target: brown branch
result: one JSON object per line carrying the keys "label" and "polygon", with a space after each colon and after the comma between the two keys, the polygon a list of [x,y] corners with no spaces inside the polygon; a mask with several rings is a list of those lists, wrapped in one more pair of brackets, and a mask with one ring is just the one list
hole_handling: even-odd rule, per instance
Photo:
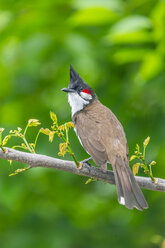
{"label": "brown branch", "polygon": [[[104,172],[98,168],[97,168],[93,166],[89,166],[88,164],[84,163],[81,169],[78,169],[73,161],[62,160],[60,159],[50,157],[45,155],[35,154],[28,153],[15,150],[9,148],[5,148],[6,152],[5,152],[0,149],[0,157],[1,159],[17,161],[23,163],[25,163],[29,165],[33,168],[34,167],[45,167],[63,171],[66,171],[75,174],[93,178],[112,184],[115,184],[114,176],[113,171],[108,170],[107,172]],[[165,192],[165,181],[164,179],[156,178],[156,183],[153,183],[150,178],[145,177],[135,176],[136,180],[140,187],[143,188],[150,190],[156,191],[160,191]]]}

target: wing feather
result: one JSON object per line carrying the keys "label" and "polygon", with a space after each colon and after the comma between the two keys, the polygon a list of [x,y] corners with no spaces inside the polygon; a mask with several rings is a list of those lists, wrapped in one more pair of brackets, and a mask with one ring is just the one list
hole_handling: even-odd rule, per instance
{"label": "wing feather", "polygon": [[111,158],[109,162],[113,164],[115,160],[117,155],[121,156],[124,160],[128,160],[128,148],[126,139],[124,131],[121,124],[116,117],[112,112],[112,111],[103,105],[98,101],[94,104],[90,104],[82,111],[77,114],[75,124],[76,131],[82,143],[84,148],[91,156],[97,165],[102,165],[107,161],[109,157]]}

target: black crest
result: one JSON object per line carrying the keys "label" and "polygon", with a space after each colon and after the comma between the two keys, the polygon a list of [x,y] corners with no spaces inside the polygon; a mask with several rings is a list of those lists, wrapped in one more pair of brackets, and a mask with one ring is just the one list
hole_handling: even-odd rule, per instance
{"label": "black crest", "polygon": [[69,88],[76,88],[81,85],[83,84],[83,80],[80,76],[75,70],[71,64],[70,66],[70,79]]}
{"label": "black crest", "polygon": [[69,88],[72,89],[76,90],[79,93],[80,92],[84,89],[90,90],[91,93],[93,97],[92,99],[93,101],[96,97],[97,99],[96,95],[90,86],[86,83],[84,81],[80,76],[75,70],[71,64],[70,66],[70,79]]}
{"label": "black crest", "polygon": [[71,64],[70,67],[70,81],[73,81],[71,82],[78,80],[79,79],[79,75],[75,70]]}

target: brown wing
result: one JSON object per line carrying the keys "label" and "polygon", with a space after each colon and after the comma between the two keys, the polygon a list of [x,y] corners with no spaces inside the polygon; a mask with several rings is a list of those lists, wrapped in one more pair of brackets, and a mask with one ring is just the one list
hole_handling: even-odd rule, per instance
{"label": "brown wing", "polygon": [[75,124],[76,131],[79,137],[84,148],[91,156],[94,161],[97,165],[103,165],[108,159],[105,147],[103,146],[101,141],[100,138],[99,130],[98,130],[96,125],[97,125],[96,121],[92,119],[92,120],[87,117],[88,116],[80,113],[79,113],[76,119],[76,126]]}
{"label": "brown wing", "polygon": [[76,115],[76,119],[75,128],[84,148],[91,156],[97,165],[102,165],[106,163],[104,162],[109,161],[112,165],[117,155],[119,155],[125,159],[127,159],[128,150],[127,148],[127,144],[124,132],[122,127],[120,123],[112,112],[98,101],[88,106],[83,111]]}

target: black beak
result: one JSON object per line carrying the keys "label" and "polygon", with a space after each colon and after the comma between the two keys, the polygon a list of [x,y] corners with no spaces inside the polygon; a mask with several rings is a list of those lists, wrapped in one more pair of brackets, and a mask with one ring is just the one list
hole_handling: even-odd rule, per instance
{"label": "black beak", "polygon": [[64,88],[61,90],[67,93],[71,93],[75,92],[75,90],[70,88]]}

